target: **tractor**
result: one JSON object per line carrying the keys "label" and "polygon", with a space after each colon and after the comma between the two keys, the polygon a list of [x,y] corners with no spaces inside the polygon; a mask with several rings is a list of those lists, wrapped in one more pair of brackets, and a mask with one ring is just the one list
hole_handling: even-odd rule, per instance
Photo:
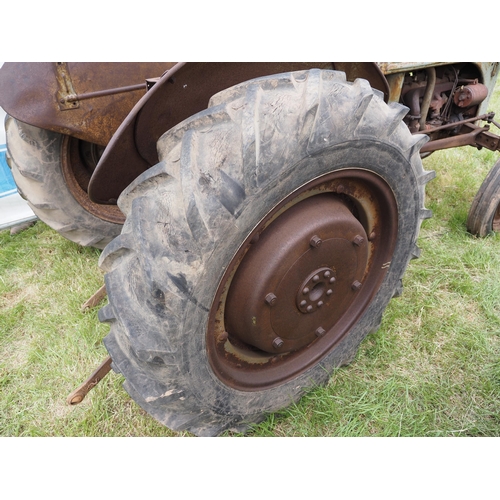
{"label": "tractor", "polygon": [[[425,186],[436,174],[423,168],[422,159],[437,150],[465,146],[500,151],[500,136],[490,131],[491,124],[500,128],[487,104],[499,73],[499,63],[330,63],[7,63],[0,69],[0,105],[6,112],[7,158],[19,191],[40,219],[74,243],[103,249],[98,262],[104,273],[108,303],[99,312],[99,320],[111,324],[104,342],[110,356],[68,400],[76,404],[112,368],[125,377],[124,389],[147,413],[174,431],[186,430],[198,436],[215,436],[229,430],[240,432],[301,398],[307,390],[326,383],[335,368],[351,363],[363,338],[378,328],[388,302],[403,291],[402,279],[410,260],[419,256],[417,241],[421,222],[432,215],[424,206]],[[472,202],[466,229],[479,237],[500,229],[500,162],[496,162]]]}

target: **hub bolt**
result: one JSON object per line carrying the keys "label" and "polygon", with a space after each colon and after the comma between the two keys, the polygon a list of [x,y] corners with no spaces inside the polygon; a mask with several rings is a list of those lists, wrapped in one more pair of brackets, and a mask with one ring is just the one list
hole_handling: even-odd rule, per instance
{"label": "hub bolt", "polygon": [[357,291],[361,288],[362,284],[358,281],[357,280],[353,282],[351,286],[352,290]]}
{"label": "hub bolt", "polygon": [[273,293],[268,293],[265,298],[265,302],[270,306],[272,307],[273,306],[276,304],[277,298]]}
{"label": "hub bolt", "polygon": [[284,342],[280,337],[276,337],[273,341],[272,343],[273,347],[277,349],[283,346]]}
{"label": "hub bolt", "polygon": [[310,246],[315,247],[313,248],[318,248],[320,247],[322,243],[322,239],[319,236],[315,235],[310,239]]}
{"label": "hub bolt", "polygon": [[358,235],[356,235],[353,240],[352,243],[357,246],[359,246],[364,242],[364,238],[362,236]]}
{"label": "hub bolt", "polygon": [[345,187],[341,184],[337,186],[336,191],[339,194],[344,192],[345,191]]}
{"label": "hub bolt", "polygon": [[317,337],[321,337],[327,332],[322,327],[320,327],[316,329],[315,334]]}

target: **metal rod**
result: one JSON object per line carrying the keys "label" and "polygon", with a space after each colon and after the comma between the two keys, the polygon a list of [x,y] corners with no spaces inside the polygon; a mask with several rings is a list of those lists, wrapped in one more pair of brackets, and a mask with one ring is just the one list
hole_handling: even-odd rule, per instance
{"label": "metal rod", "polygon": [[130,86],[115,88],[81,94],[72,94],[68,95],[63,99],[67,102],[70,102],[100,97],[108,96],[116,94],[134,91],[139,90],[147,90],[146,82]]}
{"label": "metal rod", "polygon": [[430,134],[438,131],[463,125],[464,124],[474,122],[479,120],[484,121],[495,123],[492,119],[496,113],[491,112],[486,114],[485,114],[472,118],[450,123],[448,124],[426,130],[422,130],[415,133],[418,134]]}

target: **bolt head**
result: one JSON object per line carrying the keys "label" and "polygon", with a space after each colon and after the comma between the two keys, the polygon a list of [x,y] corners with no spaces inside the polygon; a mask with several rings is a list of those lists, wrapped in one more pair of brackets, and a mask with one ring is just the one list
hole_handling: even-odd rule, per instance
{"label": "bolt head", "polygon": [[309,245],[315,248],[319,248],[320,247],[322,243],[322,239],[319,236],[315,235],[310,239]]}
{"label": "bolt head", "polygon": [[309,313],[313,311],[313,306],[309,305],[306,309],[307,312]]}
{"label": "bolt head", "polygon": [[309,293],[310,289],[307,287],[306,286],[303,290],[303,294],[305,295]]}
{"label": "bolt head", "polygon": [[322,327],[318,327],[315,332],[315,334],[317,337],[321,337],[327,332]]}
{"label": "bolt head", "polygon": [[277,297],[272,293],[268,293],[265,298],[265,302],[271,307],[275,305],[277,301]]}
{"label": "bolt head", "polygon": [[357,291],[361,288],[362,284],[358,281],[357,280],[353,282],[351,286],[352,290]]}
{"label": "bolt head", "polygon": [[284,342],[280,337],[276,337],[273,341],[272,343],[273,347],[277,349],[283,346]]}
{"label": "bolt head", "polygon": [[352,243],[357,246],[359,246],[364,242],[364,238],[360,235],[356,235],[353,240]]}

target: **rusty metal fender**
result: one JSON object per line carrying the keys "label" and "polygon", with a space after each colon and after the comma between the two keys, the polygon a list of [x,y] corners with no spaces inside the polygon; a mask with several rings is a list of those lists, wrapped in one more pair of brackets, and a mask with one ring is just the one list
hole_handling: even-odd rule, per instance
{"label": "rusty metal fender", "polygon": [[259,77],[287,72],[314,68],[327,69],[339,69],[347,72],[349,80],[359,77],[367,78],[373,86],[388,96],[389,87],[380,69],[373,63],[307,63],[303,62],[231,63],[178,63],[169,70],[137,104],[120,126],[105,151],[90,181],[88,192],[91,201],[103,204],[114,204],[125,187],[146,170],[158,162],[156,143],[162,134],[177,124],[207,107],[211,96],[231,86]]}
{"label": "rusty metal fender", "polygon": [[[39,62],[37,63],[5,63],[0,70],[0,105],[8,114],[21,121],[38,127],[73,136],[86,141],[106,146],[114,133],[136,103],[146,92],[146,79],[160,76],[175,63],[104,63],[83,63]],[[136,88],[123,91],[123,87],[132,87]]]}

